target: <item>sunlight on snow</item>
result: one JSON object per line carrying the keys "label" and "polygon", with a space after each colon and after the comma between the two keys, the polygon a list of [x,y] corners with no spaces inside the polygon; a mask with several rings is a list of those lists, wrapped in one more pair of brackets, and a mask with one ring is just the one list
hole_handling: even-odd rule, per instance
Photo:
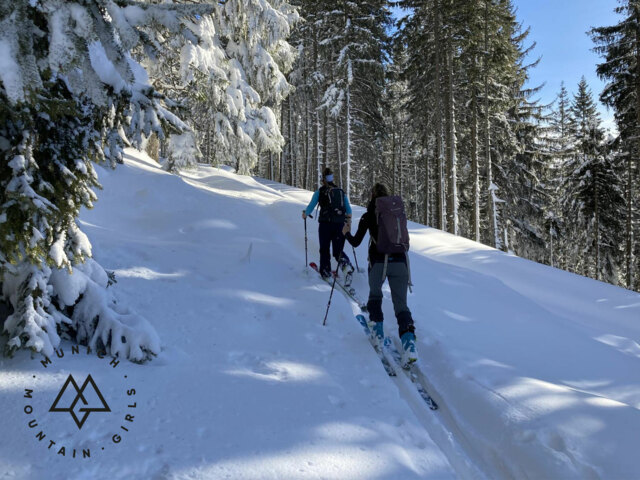
{"label": "sunlight on snow", "polygon": [[[33,371],[3,370],[0,374],[0,391],[8,392],[17,391],[22,391],[27,388],[34,389]],[[57,373],[38,373],[37,385],[39,389],[59,389],[61,381],[64,381],[69,372],[65,370]]]}
{"label": "sunlight on snow", "polygon": [[164,273],[156,272],[146,267],[133,267],[128,269],[119,269],[113,270],[117,277],[132,278],[140,278],[150,280],[185,277],[187,271],[180,271],[173,273]]}
{"label": "sunlight on snow", "polygon": [[634,341],[627,338],[609,334],[594,338],[595,340],[602,343],[615,348],[622,353],[630,355],[635,357],[640,358],[640,345]]}
{"label": "sunlight on snow", "polygon": [[[373,445],[366,451],[363,446],[332,445],[320,445],[310,448],[290,449],[279,453],[240,457],[205,466],[193,468],[178,472],[176,476],[180,478],[218,478],[225,473],[232,478],[273,478],[292,479],[317,478],[343,480],[355,479],[402,478],[401,476],[394,477],[394,471],[390,471],[393,463],[389,457],[388,451],[385,445]],[[421,475],[438,475],[439,471],[431,472],[422,470]],[[435,461],[429,464],[435,470],[442,466]]]}
{"label": "sunlight on snow", "polygon": [[268,306],[288,307],[294,304],[294,301],[288,298],[277,297],[257,292],[245,290],[222,290],[221,293],[226,293],[229,297],[234,297]]}
{"label": "sunlight on snow", "polygon": [[485,358],[477,361],[472,364],[473,367],[480,366],[500,368],[505,369],[514,370],[514,367],[494,360],[488,359]]}
{"label": "sunlight on snow", "polygon": [[280,382],[307,382],[317,380],[326,376],[324,371],[312,365],[285,361],[270,361],[263,363],[254,369],[248,368],[232,369],[225,372],[230,375],[250,377],[261,380]]}
{"label": "sunlight on snow", "polygon": [[371,440],[377,437],[378,433],[363,426],[346,423],[332,422],[320,426],[316,430],[319,436],[331,440],[345,442],[355,442]]}
{"label": "sunlight on snow", "polygon": [[476,321],[475,319],[451,312],[446,310],[442,310],[442,313],[448,317],[452,319],[464,322],[471,322]]}
{"label": "sunlight on snow", "polygon": [[178,230],[182,233],[191,233],[195,231],[211,228],[223,229],[228,230],[237,230],[238,226],[234,223],[228,220],[224,219],[206,219],[208,220],[203,220],[187,227]]}

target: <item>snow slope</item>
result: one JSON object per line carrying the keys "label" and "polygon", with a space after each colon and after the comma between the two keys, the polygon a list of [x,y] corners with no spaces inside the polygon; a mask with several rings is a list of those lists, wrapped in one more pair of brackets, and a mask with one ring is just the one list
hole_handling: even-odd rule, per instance
{"label": "snow slope", "polygon": [[[340,295],[334,296],[326,328],[321,325],[329,288],[304,270],[304,232],[300,213],[312,193],[203,166],[177,177],[164,173],[147,157],[130,150],[126,163],[115,171],[99,170],[104,189],[95,210],[82,213],[82,226],[92,241],[97,261],[116,272],[116,289],[122,302],[145,316],[156,328],[164,344],[162,355],[148,365],[121,363],[114,374],[101,369],[98,357],[68,358],[62,371],[45,371],[26,351],[0,364],[0,478],[288,479],[535,478],[637,478],[640,461],[636,452],[640,423],[640,295],[540,265],[416,224],[411,224],[413,291],[408,302],[415,316],[422,367],[442,408],[434,413],[425,408],[407,381],[388,378],[353,316],[353,306]],[[23,396],[36,373],[44,404],[49,405],[69,371],[81,375],[89,369],[107,398],[116,398],[122,374],[135,384],[139,408],[130,432],[119,446],[92,453],[91,459],[65,458],[38,442],[27,424]],[[107,439],[119,421],[106,413],[92,413],[87,422],[90,434],[71,429],[63,440],[73,447]],[[309,258],[317,260],[317,225],[309,222]],[[386,334],[398,335],[389,298],[385,302]],[[59,429],[66,418],[51,412],[44,419]],[[353,283],[363,297],[368,290],[362,274]],[[360,264],[366,263],[366,242],[357,251]]]}

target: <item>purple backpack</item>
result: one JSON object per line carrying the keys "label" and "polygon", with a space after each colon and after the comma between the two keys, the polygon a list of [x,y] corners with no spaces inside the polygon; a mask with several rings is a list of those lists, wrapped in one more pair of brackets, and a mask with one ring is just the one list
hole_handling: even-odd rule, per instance
{"label": "purple backpack", "polygon": [[376,206],[375,210],[378,227],[378,233],[376,241],[376,246],[379,253],[386,254],[406,253],[409,249],[409,236],[407,226],[407,219],[403,202],[400,196],[385,196],[376,199]]}

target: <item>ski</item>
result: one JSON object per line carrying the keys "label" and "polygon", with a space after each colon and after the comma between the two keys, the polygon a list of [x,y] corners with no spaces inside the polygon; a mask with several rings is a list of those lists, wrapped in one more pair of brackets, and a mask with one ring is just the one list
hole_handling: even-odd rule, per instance
{"label": "ski", "polygon": [[[353,301],[357,304],[360,309],[365,312],[367,311],[367,307],[365,303],[360,300],[357,296],[355,289],[346,286],[336,278],[336,282],[335,283],[337,287]],[[316,263],[312,262],[308,265],[319,274],[320,274],[319,269]],[[328,278],[324,278],[320,275],[320,277],[330,285],[333,285],[333,280]]]}
{"label": "ski", "polygon": [[371,345],[375,351],[379,358],[385,370],[389,376],[396,376],[395,370],[392,366],[389,361],[381,350],[379,346],[375,344],[375,343],[371,336],[371,331],[367,323],[366,318],[361,314],[357,314],[356,318],[363,328],[366,334]]}
{"label": "ski", "polygon": [[[356,318],[363,328],[374,350],[378,356],[385,370],[389,376],[396,376],[396,370],[402,370],[415,387],[419,394],[426,404],[432,410],[438,410],[438,405],[429,394],[424,384],[424,376],[417,365],[414,362],[407,366],[403,366],[402,356],[390,338],[386,337],[382,348],[375,343],[371,336],[371,331],[364,315],[358,314]],[[354,289],[348,289],[336,280],[336,284],[342,292],[357,304],[363,313],[367,313],[366,305],[358,299]],[[316,264],[313,262],[308,265],[319,274],[319,270]],[[323,279],[330,285],[334,282],[331,278]],[[390,356],[397,367],[396,369],[389,360],[388,356]]]}
{"label": "ski", "polygon": [[439,408],[437,403],[433,399],[428,392],[424,384],[424,382],[420,377],[424,378],[424,376],[416,363],[412,363],[407,366],[403,365],[402,356],[391,339],[387,337],[384,342],[384,347],[391,356],[397,365],[404,371],[406,375],[416,388],[418,392],[427,405],[432,410],[436,410]]}

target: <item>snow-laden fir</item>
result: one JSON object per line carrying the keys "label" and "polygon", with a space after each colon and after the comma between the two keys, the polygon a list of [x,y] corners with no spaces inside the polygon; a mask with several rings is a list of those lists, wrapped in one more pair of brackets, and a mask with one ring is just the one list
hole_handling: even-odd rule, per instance
{"label": "snow-laden fir", "polygon": [[[36,479],[45,478],[287,479],[534,478],[592,479],[635,478],[638,472],[637,435],[640,430],[640,294],[547,267],[417,224],[410,224],[412,270],[415,287],[408,300],[415,317],[421,368],[427,375],[441,410],[430,412],[403,378],[389,379],[354,317],[354,306],[336,293],[325,328],[321,324],[329,292],[328,285],[304,270],[304,232],[300,213],[312,193],[202,165],[179,176],[168,174],[149,158],[129,149],[123,165],[115,171],[97,168],[104,191],[94,210],[82,212],[79,223],[95,247],[96,260],[114,272],[124,303],[147,317],[161,338],[162,350],[156,359],[144,365],[122,361],[117,370],[135,380],[139,405],[135,426],[120,448],[85,460],[62,459],[39,444],[28,427],[20,399],[35,372],[52,385],[45,393],[54,397],[59,378],[35,368],[27,350],[0,361],[0,478]],[[384,300],[386,335],[397,335],[390,298]],[[112,425],[104,413],[89,416],[88,432]],[[316,223],[309,223],[310,259],[317,257]],[[96,362],[83,356],[68,370],[83,372]],[[100,389],[113,395],[116,377],[99,378]],[[353,284],[363,296],[368,293],[364,274],[357,274]],[[97,439],[78,436],[68,441],[75,447]],[[359,264],[365,264],[366,244],[357,249]],[[365,210],[355,207],[355,220]]]}
{"label": "snow-laden fir", "polygon": [[[291,89],[284,75],[293,61],[293,49],[285,40],[299,15],[285,1],[230,0],[220,4],[124,2],[101,0],[82,2],[52,0],[0,2],[0,238],[0,308],[4,315],[2,333],[9,337],[4,353],[9,355],[24,347],[51,357],[63,336],[99,350],[135,361],[145,361],[159,352],[158,336],[144,318],[121,303],[110,285],[109,274],[93,259],[91,244],[76,222],[81,207],[91,208],[97,197],[93,189],[99,186],[93,165],[122,163],[124,145],[142,148],[152,139],[159,143],[165,169],[173,170],[202,157],[192,123],[208,124],[207,160],[223,158],[235,164],[239,172],[248,172],[263,152],[279,151],[283,142],[273,110]],[[178,117],[177,110],[191,111],[189,120]]]}

